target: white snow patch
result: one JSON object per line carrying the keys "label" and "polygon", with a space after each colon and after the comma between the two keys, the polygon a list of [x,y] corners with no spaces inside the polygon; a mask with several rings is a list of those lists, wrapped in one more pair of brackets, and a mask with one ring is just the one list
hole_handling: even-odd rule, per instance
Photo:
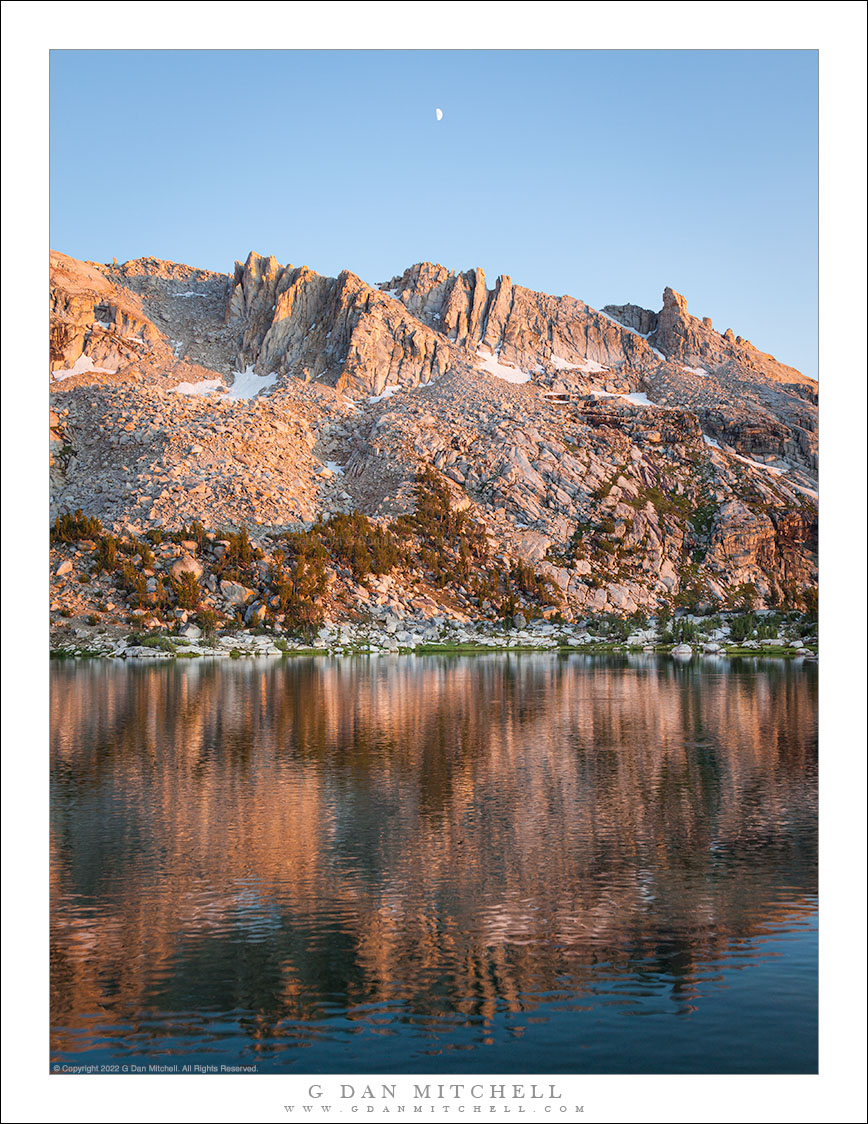
{"label": "white snow patch", "polygon": [[683,364],[681,369],[688,373],[692,373],[702,377],[707,377],[709,373],[708,370],[703,367],[691,367]]}
{"label": "white snow patch", "polygon": [[703,433],[703,439],[705,443],[712,447],[722,451],[719,442],[715,439]]}
{"label": "white snow patch", "polygon": [[271,388],[275,383],[278,376],[276,372],[272,372],[264,376],[257,375],[252,365],[248,365],[244,372],[233,372],[235,381],[226,391],[228,398],[243,400],[251,399],[261,392]]}
{"label": "white snow patch", "polygon": [[116,373],[117,368],[104,368],[96,366],[90,356],[82,354],[76,361],[72,367],[50,372],[50,377],[55,381],[61,381],[83,373]]}
{"label": "white snow patch", "polygon": [[633,392],[625,394],[620,394],[594,390],[589,393],[595,397],[616,398],[626,400],[638,405],[645,406],[655,406],[662,409],[669,409],[670,407],[651,401],[644,392]]}
{"label": "white snow patch", "polygon": [[797,490],[818,500],[819,498],[818,492],[805,486],[799,485],[791,482],[791,486]]}
{"label": "white snow patch", "polygon": [[335,474],[338,475],[344,475],[344,467],[333,461],[326,461],[325,466]]}
{"label": "white snow patch", "polygon": [[666,357],[657,349],[653,347],[651,349],[655,356],[657,356],[661,361],[666,362]]}
{"label": "white snow patch", "polygon": [[574,362],[570,362],[557,355],[551,355],[549,362],[558,370],[568,370],[577,369],[586,373],[601,373],[610,369],[594,361],[587,358]]}
{"label": "white snow patch", "polygon": [[214,392],[222,392],[226,389],[221,379],[213,379],[211,380],[203,380],[196,383],[186,382],[182,382],[170,389],[169,393],[178,393],[186,395],[202,395]]}
{"label": "white snow patch", "polygon": [[109,330],[114,326],[110,322],[106,322],[98,320],[94,320],[94,326],[97,326],[105,330]]}
{"label": "white snow patch", "polygon": [[518,384],[530,381],[530,375],[521,369],[500,363],[497,357],[499,351],[495,354],[487,353],[477,348],[476,355],[483,361],[481,365],[482,369],[493,375],[506,381]]}
{"label": "white snow patch", "polygon": [[277,373],[273,372],[266,376],[258,376],[250,365],[244,372],[233,372],[236,381],[228,388],[221,379],[203,380],[195,383],[183,382],[172,388],[171,392],[189,395],[202,395],[214,392],[225,394],[228,399],[243,400],[251,399],[264,390],[271,389],[277,378]]}
{"label": "white snow patch", "polygon": [[385,386],[383,391],[380,395],[369,398],[369,403],[373,404],[378,403],[389,398],[400,390],[401,388],[400,384],[399,384]]}
{"label": "white snow patch", "polygon": [[789,470],[789,466],[783,469],[764,464],[742,456],[733,452],[732,455],[740,461],[751,466],[768,472],[778,476],[786,474]]}
{"label": "white snow patch", "polygon": [[203,299],[207,299],[208,294],[201,293],[197,292],[190,291],[182,293],[175,295],[181,298],[186,298],[197,297]]}

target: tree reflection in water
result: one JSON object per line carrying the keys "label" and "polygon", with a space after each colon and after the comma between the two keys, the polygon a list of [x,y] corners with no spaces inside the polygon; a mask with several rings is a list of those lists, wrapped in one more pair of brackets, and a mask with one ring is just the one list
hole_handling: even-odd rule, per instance
{"label": "tree reflection in water", "polygon": [[635,1012],[651,994],[675,1013],[699,1011],[724,959],[762,955],[763,934],[811,924],[816,890],[816,669],[781,662],[695,661],[684,666],[661,658],[493,656],[170,663],[138,667],[101,663],[58,664],[52,676],[52,1046],[59,1057],[111,1040],[119,1050],[203,1049],[223,1014],[254,1050],[330,1040],[332,1019],[382,1038],[379,1071],[387,1071],[390,1034],[473,1048],[490,1041],[492,1019],[509,1016],[512,1034],[528,1038],[559,1003],[576,1012],[605,998]]}

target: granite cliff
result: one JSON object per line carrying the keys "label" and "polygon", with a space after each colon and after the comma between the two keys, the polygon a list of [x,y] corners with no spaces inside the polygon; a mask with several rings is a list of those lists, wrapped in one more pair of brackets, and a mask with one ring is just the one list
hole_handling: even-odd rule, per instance
{"label": "granite cliff", "polygon": [[[485,558],[501,568],[521,565],[546,580],[547,596],[520,590],[519,611],[577,621],[591,614],[653,614],[675,608],[712,612],[751,602],[757,607],[803,609],[816,603],[817,470],[817,384],[739,337],[689,313],[685,298],[667,287],[659,311],[614,304],[597,311],[575,298],[537,293],[500,276],[490,289],[482,269],[458,273],[424,262],[376,286],[347,271],[332,279],[252,253],[228,275],[149,258],[103,266],[52,253],[50,265],[51,517],[79,509],[124,543],[201,524],[211,535],[152,561],[150,581],[184,555],[197,563],[203,606],[221,616],[236,612],[210,567],[219,537],[245,526],[267,561],[281,537],[355,511],[421,550],[407,519],[419,505],[422,476],[446,489],[450,506],[486,540]],[[326,619],[352,620],[386,604],[391,612],[495,619],[506,602],[474,592],[468,580],[439,590],[431,567],[404,560],[387,574],[391,591],[379,599],[332,557],[329,592],[318,595]],[[88,615],[108,619],[131,610],[123,597],[87,596],[88,551],[76,547],[54,578],[55,613],[113,603]],[[265,564],[248,603],[265,606],[261,618],[278,628],[272,569]],[[159,622],[172,598],[134,611]]]}

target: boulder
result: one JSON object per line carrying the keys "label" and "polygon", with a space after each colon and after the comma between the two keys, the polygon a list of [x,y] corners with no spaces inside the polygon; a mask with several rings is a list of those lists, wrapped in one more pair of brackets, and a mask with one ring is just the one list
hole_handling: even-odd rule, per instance
{"label": "boulder", "polygon": [[172,577],[179,578],[182,573],[192,573],[198,578],[203,574],[203,566],[194,558],[189,553],[185,553],[173,562],[168,571]]}
{"label": "boulder", "polygon": [[244,615],[244,623],[246,627],[256,626],[262,623],[266,615],[267,610],[264,604],[257,602],[249,606]]}
{"label": "boulder", "polygon": [[222,580],[219,586],[222,597],[232,606],[243,606],[247,604],[256,597],[256,592],[234,581]]}

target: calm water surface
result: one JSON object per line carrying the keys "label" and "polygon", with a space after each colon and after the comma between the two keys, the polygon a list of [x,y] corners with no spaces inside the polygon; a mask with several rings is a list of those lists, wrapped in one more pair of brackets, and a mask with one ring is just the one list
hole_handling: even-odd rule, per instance
{"label": "calm water surface", "polygon": [[101,661],[52,665],[51,1063],[256,1063],[260,1072],[422,1073],[816,1072],[817,1064],[817,669],[801,663],[532,655],[170,663],[142,667]]}

